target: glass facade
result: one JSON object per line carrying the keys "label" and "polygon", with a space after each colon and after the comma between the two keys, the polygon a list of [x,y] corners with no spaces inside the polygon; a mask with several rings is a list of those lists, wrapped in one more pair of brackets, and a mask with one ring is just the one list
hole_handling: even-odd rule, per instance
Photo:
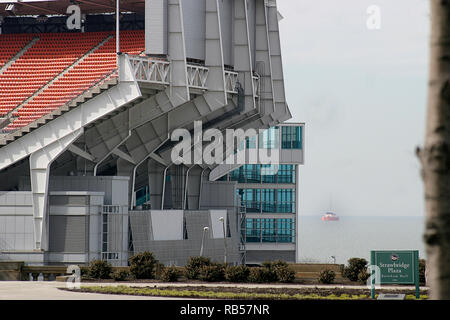
{"label": "glass facade", "polygon": [[272,127],[260,133],[258,139],[259,144],[259,148],[264,149],[275,149],[279,148],[280,132],[279,127]]}
{"label": "glass facade", "polygon": [[221,181],[236,181],[239,183],[263,183],[286,184],[292,184],[296,183],[296,165],[278,165],[278,171],[274,174],[262,174],[265,165],[253,164],[248,165],[244,165],[230,173],[229,176],[224,176],[218,180]]}
{"label": "glass facade", "polygon": [[295,213],[295,189],[259,189],[248,188],[244,189],[237,189],[237,194],[240,198],[242,205],[246,207],[248,213]]}
{"label": "glass facade", "polygon": [[139,206],[149,201],[150,201],[150,196],[149,187],[148,185],[136,191],[136,206]]}
{"label": "glass facade", "polygon": [[291,243],[295,242],[295,219],[258,219],[246,219],[245,225],[242,229],[245,235],[246,242],[249,243],[269,242],[272,243]]}
{"label": "glass facade", "polygon": [[[247,214],[252,215],[252,218],[246,218],[243,222],[242,231],[247,243],[295,243],[296,184],[297,165],[287,164],[278,165],[276,172],[273,172],[273,166],[257,164],[249,164],[241,166],[218,180],[225,181],[238,181],[237,194],[239,201],[246,209]],[[245,146],[248,150],[257,148],[264,149],[302,149],[302,126],[276,126],[268,129],[254,137],[246,139]],[[277,214],[292,214],[292,218],[283,217],[277,218],[273,216]],[[286,184],[290,184],[290,188],[286,188]],[[244,147],[243,142],[240,149]],[[270,214],[271,218],[267,218]]]}
{"label": "glass facade", "polygon": [[283,126],[281,136],[282,134],[282,149],[302,149],[302,127],[300,126]]}

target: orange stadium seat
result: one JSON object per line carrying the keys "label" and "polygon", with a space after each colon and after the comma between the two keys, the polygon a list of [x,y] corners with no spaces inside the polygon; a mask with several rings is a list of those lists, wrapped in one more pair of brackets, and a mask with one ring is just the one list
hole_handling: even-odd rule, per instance
{"label": "orange stadium seat", "polygon": [[[113,33],[109,32],[88,32],[86,33],[61,33],[34,35],[41,39],[19,59],[0,75],[0,116],[15,109],[50,81]],[[112,73],[116,69],[115,36],[101,46],[82,59],[79,63],[21,107],[15,113],[18,118],[3,130],[7,131],[13,131],[26,125],[57,109],[73,99]],[[144,30],[135,30],[133,31],[122,31],[120,39],[121,52],[136,55],[140,54],[145,50]],[[110,77],[118,77],[115,73]]]}

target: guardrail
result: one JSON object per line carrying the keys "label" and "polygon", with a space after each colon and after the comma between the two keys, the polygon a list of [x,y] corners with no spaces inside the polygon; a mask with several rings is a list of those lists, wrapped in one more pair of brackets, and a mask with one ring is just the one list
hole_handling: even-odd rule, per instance
{"label": "guardrail", "polygon": [[170,62],[162,60],[150,59],[146,57],[136,56],[128,56],[133,69],[135,77],[137,81],[149,83],[154,84],[164,85],[165,86],[170,85]]}
{"label": "guardrail", "polygon": [[187,65],[188,86],[191,88],[203,90],[207,90],[207,80],[209,72],[209,69],[206,67],[194,65]]}
{"label": "guardrail", "polygon": [[236,87],[238,80],[238,74],[237,72],[229,71],[225,71],[225,88],[227,92],[228,93],[235,94],[239,93],[237,91],[237,87]]}

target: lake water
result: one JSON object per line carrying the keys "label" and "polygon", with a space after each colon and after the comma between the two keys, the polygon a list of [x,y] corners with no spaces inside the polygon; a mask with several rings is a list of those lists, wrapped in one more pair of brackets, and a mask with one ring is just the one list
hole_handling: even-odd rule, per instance
{"label": "lake water", "polygon": [[333,262],[331,256],[335,256],[337,264],[345,264],[349,258],[354,257],[364,258],[369,261],[370,259],[370,250],[419,250],[419,254],[420,258],[425,258],[425,252],[422,237],[424,230],[425,217],[363,217],[341,216],[339,221],[321,221],[320,215],[315,216],[299,216],[299,254],[300,262],[327,263]]}

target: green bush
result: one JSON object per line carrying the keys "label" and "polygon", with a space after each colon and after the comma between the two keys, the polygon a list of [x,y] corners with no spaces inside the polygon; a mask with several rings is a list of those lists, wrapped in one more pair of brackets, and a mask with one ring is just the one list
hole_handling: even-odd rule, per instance
{"label": "green bush", "polygon": [[295,272],[292,268],[288,267],[284,267],[276,270],[276,274],[279,282],[286,283],[290,283],[294,282],[295,278]]}
{"label": "green bush", "polygon": [[177,282],[180,275],[179,270],[174,266],[170,266],[172,267],[164,268],[164,269],[161,276],[161,280],[168,282]]}
{"label": "green bush", "polygon": [[97,279],[110,279],[112,270],[112,266],[106,261],[102,260],[92,260],[89,266],[88,273],[89,277]]}
{"label": "green bush", "polygon": [[352,281],[358,281],[358,277],[361,272],[361,271],[366,270],[366,267],[368,263],[366,259],[360,258],[352,258],[348,260],[348,266],[344,267],[343,274],[343,276],[347,278]]}
{"label": "green bush", "polygon": [[247,282],[250,274],[250,268],[244,265],[241,265],[237,266],[228,266],[225,270],[225,278],[227,281],[240,283]]}
{"label": "green bush", "polygon": [[190,257],[184,269],[185,269],[185,277],[192,280],[199,279],[200,269],[205,266],[209,266],[212,264],[210,258],[204,257]]}
{"label": "green bush", "polygon": [[370,275],[370,274],[367,270],[367,268],[366,268],[362,270],[361,270],[359,274],[358,275],[358,281],[363,284],[366,284],[368,279],[369,279]]}
{"label": "green bush", "polygon": [[117,270],[111,274],[112,278],[116,281],[124,281],[128,279],[130,275],[128,271],[126,270]]}
{"label": "green bush", "polygon": [[422,259],[420,259],[419,262],[419,281],[421,284],[425,284],[426,282],[425,271],[426,273],[426,260]]}
{"label": "green bush", "polygon": [[248,279],[251,282],[256,283],[260,283],[275,282],[276,280],[276,274],[268,268],[266,267],[255,267],[250,269],[250,273]]}
{"label": "green bush", "polygon": [[155,258],[151,252],[143,252],[135,255],[129,258],[130,268],[130,273],[137,279],[154,279],[155,277],[157,265],[159,264],[158,260]]}
{"label": "green bush", "polygon": [[269,278],[268,282],[274,282],[278,281],[287,283],[288,282],[293,282],[295,279],[295,271],[289,266],[287,262],[280,260],[275,260],[277,261],[269,262],[263,262],[263,267],[270,271],[268,273],[267,275]]}
{"label": "green bush", "polygon": [[223,281],[224,279],[224,266],[220,264],[210,264],[212,265],[207,265],[200,268],[199,277],[200,280],[210,282],[216,282]]}
{"label": "green bush", "polygon": [[323,270],[322,270],[319,275],[318,281],[323,284],[332,284],[334,281],[336,277],[336,275],[334,271],[327,269]]}

